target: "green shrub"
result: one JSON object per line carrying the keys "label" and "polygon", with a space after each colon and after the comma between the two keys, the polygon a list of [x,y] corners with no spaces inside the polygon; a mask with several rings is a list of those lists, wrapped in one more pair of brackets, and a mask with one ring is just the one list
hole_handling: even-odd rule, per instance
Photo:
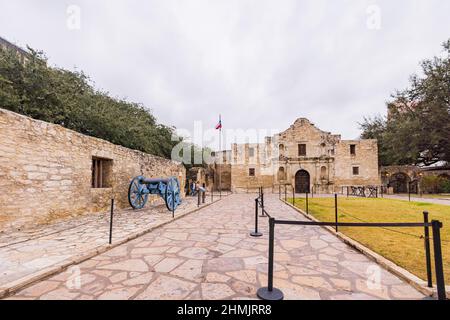
{"label": "green shrub", "polygon": [[445,181],[443,182],[441,187],[442,189],[441,193],[450,193],[450,179],[446,179],[444,178]]}

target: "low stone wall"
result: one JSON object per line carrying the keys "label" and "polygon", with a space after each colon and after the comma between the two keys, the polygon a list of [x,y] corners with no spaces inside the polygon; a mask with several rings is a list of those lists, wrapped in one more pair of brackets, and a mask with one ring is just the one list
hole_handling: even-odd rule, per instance
{"label": "low stone wall", "polygon": [[[183,191],[185,182],[185,168],[179,163],[116,145],[100,139],[86,136],[60,126],[32,119],[0,108],[0,231],[12,228],[23,228],[48,223],[73,216],[109,210],[111,197],[115,199],[118,208],[128,207],[127,193],[129,184],[132,178],[139,175],[156,178],[161,177],[175,176],[179,178]],[[104,181],[106,185],[102,188],[93,188],[93,159],[102,159],[107,162],[104,169],[105,174]],[[157,196],[151,196],[148,203],[159,201]]]}

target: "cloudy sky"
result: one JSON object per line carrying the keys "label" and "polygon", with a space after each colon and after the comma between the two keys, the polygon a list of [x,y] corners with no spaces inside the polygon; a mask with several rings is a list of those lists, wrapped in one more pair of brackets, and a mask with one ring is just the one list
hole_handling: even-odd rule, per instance
{"label": "cloudy sky", "polygon": [[368,0],[271,0],[176,0],[130,1],[94,0],[84,1],[38,0],[0,0],[0,36],[23,46],[27,44],[46,53],[52,65],[85,71],[95,82],[96,87],[108,91],[113,95],[146,104],[163,124],[189,129],[197,119],[206,127],[214,127],[220,112],[226,129],[286,129],[296,118],[306,117],[323,130],[342,134],[344,138],[353,139],[359,135],[358,123],[365,115],[385,114],[385,104],[394,90],[407,86],[409,75],[418,71],[418,61],[441,53],[441,43],[450,37],[450,0],[398,0],[394,1]]}

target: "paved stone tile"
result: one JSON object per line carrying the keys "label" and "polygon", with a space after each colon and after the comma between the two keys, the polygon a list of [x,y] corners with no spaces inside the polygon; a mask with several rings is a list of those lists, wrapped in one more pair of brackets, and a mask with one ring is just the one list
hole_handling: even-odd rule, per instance
{"label": "paved stone tile", "polygon": [[184,261],[183,259],[171,258],[169,257],[164,259],[155,266],[154,269],[156,272],[167,273],[173,270],[174,269]]}
{"label": "paved stone tile", "polygon": [[[74,258],[100,246],[108,244],[109,236],[109,212],[100,214],[92,214],[57,222],[51,225],[45,225],[22,231],[9,231],[0,235],[0,287],[26,276],[32,275],[42,269],[54,266],[59,266],[70,261]],[[144,210],[134,211],[130,209],[122,210],[116,210],[114,217],[113,242],[126,238],[132,234],[172,220],[172,216],[167,210],[165,204],[159,205],[149,205]],[[163,250],[162,246],[172,242],[174,237],[179,240],[185,240],[189,233],[183,234],[168,232],[166,238],[160,239],[150,247],[148,241],[135,246],[135,254],[141,254],[147,250],[151,253],[160,253],[155,251]],[[183,215],[197,208],[197,198],[186,198],[177,210],[176,216]],[[110,251],[106,256],[122,256],[127,247],[119,247],[122,249]],[[207,196],[206,204],[212,200]],[[138,250],[143,247],[143,251]]]}
{"label": "paved stone tile", "polygon": [[150,284],[142,293],[137,296],[136,300],[168,300],[183,299],[187,297],[193,290],[197,285],[191,282],[181,280],[171,277],[163,276],[159,276],[157,280]]}
{"label": "paved stone tile", "polygon": [[123,261],[111,264],[109,264],[99,267],[100,269],[117,270],[129,271],[146,272],[148,271],[148,266],[145,262],[140,259],[128,259]]}
{"label": "paved stone tile", "polygon": [[228,285],[221,283],[203,283],[201,286],[203,300],[218,300],[225,299],[229,298],[235,294],[235,293]]}
{"label": "paved stone tile", "polygon": [[[78,265],[81,278],[80,287],[67,287],[76,280],[74,274],[65,272],[18,292],[14,298],[55,299],[205,299],[255,299],[257,289],[267,284],[268,255],[268,219],[261,218],[259,227],[264,236],[260,238],[251,238],[248,233],[254,228],[254,194],[231,196],[196,213],[175,221],[136,239]],[[422,294],[360,253],[354,250],[324,229],[319,227],[291,226],[276,226],[275,244],[274,286],[282,290],[287,299],[424,299]],[[280,202],[277,196],[266,195],[266,209],[277,218],[304,220],[296,211]]]}

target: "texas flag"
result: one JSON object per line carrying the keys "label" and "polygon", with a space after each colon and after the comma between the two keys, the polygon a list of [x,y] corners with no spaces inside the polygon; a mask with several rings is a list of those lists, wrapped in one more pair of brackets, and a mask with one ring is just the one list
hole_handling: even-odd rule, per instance
{"label": "texas flag", "polygon": [[222,125],[221,116],[219,116],[219,122],[216,126],[215,129],[217,130],[221,130],[222,129]]}

